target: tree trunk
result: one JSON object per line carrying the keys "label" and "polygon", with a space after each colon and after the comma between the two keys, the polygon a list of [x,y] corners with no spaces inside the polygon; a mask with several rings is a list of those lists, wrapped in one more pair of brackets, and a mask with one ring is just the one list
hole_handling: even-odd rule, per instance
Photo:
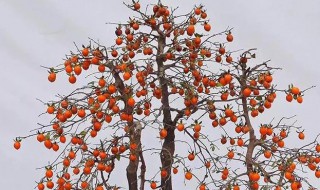
{"label": "tree trunk", "polygon": [[174,141],[175,137],[174,130],[170,125],[167,130],[168,130],[168,134],[164,141],[162,148],[161,155],[162,168],[167,170],[168,175],[167,178],[162,178],[161,182],[162,190],[172,190],[172,182],[171,173],[173,160],[173,156],[175,149],[175,145]]}
{"label": "tree trunk", "polygon": [[[241,101],[242,99],[243,114],[244,112],[245,122],[246,124],[249,128],[249,143],[247,149],[245,161],[247,170],[247,175],[249,175],[249,173],[253,171],[253,161],[252,159],[253,153],[255,146],[256,138],[255,133],[250,120],[249,115],[248,107],[247,102],[247,98],[243,96],[242,95]],[[246,86],[247,74],[245,65],[243,65],[242,68],[242,74],[240,84],[241,84],[241,88],[242,90],[247,87]],[[249,180],[248,187],[251,190],[252,190],[250,183],[250,181]]]}
{"label": "tree trunk", "polygon": [[137,159],[134,162],[129,160],[129,163],[126,170],[127,172],[127,178],[128,182],[129,190],[138,190],[138,184],[137,173],[139,162],[139,153],[141,149],[141,131],[142,127],[140,123],[139,122],[135,122],[134,121],[133,126],[130,127],[129,132],[130,137],[130,141],[135,143],[138,145],[137,149],[134,153]]}
{"label": "tree trunk", "polygon": [[165,169],[167,172],[167,177],[161,179],[161,190],[172,190],[172,185],[171,170],[173,161],[173,157],[175,150],[175,133],[174,135],[175,126],[173,126],[170,109],[169,100],[169,96],[167,80],[165,75],[165,71],[163,63],[164,49],[166,43],[165,41],[166,37],[162,32],[158,30],[159,35],[158,40],[158,48],[156,62],[157,60],[158,72],[158,76],[160,85],[162,92],[162,97],[161,101],[162,103],[163,119],[163,123],[164,127],[167,131],[167,135],[164,141],[162,148],[160,157],[162,165],[162,169]]}
{"label": "tree trunk", "polygon": [[[130,142],[135,142],[138,146],[137,151],[133,153],[137,157],[136,161],[133,162],[129,160],[129,163],[126,170],[127,174],[127,178],[129,189],[130,190],[138,190],[138,182],[137,173],[139,162],[139,153],[141,149],[141,124],[138,122],[128,122],[129,130],[129,134]],[[120,78],[119,73],[115,72],[113,74],[113,75],[115,79],[115,84],[121,93],[122,94],[126,94],[125,91],[125,86],[122,79]],[[125,109],[127,113],[132,114],[134,109],[127,105],[127,98],[131,95],[131,91],[126,97],[122,97],[123,103],[124,101],[125,106],[124,111]],[[110,70],[114,71],[114,65],[113,65],[111,61],[107,66]]]}

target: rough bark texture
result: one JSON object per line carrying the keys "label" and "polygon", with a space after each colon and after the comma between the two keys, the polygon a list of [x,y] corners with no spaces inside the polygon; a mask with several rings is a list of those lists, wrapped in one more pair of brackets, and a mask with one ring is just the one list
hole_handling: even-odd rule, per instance
{"label": "rough bark texture", "polygon": [[[254,149],[255,148],[256,138],[249,116],[249,114],[247,102],[247,98],[243,96],[242,95],[241,101],[242,99],[242,103],[243,111],[244,115],[246,124],[249,128],[249,143],[247,148],[246,157],[245,164],[246,162],[247,174],[249,174],[252,170],[253,172],[253,162],[252,158]],[[241,83],[242,90],[246,87],[247,73],[245,65],[243,65],[242,68],[242,74],[240,83]],[[248,185],[250,190],[252,189],[249,183]]]}
{"label": "rough bark texture", "polygon": [[143,155],[143,153],[140,149],[139,155],[140,161],[141,159],[141,164],[140,168],[141,172],[140,177],[140,190],[144,190],[145,184],[145,180],[146,166]]}
{"label": "rough bark texture", "polygon": [[[130,190],[138,190],[138,182],[137,173],[139,162],[139,152],[141,149],[141,124],[138,122],[128,122],[129,130],[129,134],[130,142],[135,142],[138,146],[138,150],[134,153],[136,157],[137,158],[135,162],[129,161],[129,163],[126,170],[127,174],[127,178],[129,189]],[[133,108],[129,106],[128,107],[126,100],[131,95],[131,91],[130,93],[126,93],[125,90],[125,86],[123,82],[123,81],[119,75],[119,73],[115,72],[115,68],[111,61],[107,66],[108,66],[109,69],[113,71],[113,75],[115,79],[115,84],[120,92],[122,94],[128,94],[122,98],[122,100],[125,104],[125,108],[124,109],[127,113],[132,114],[133,112]]]}
{"label": "rough bark texture", "polygon": [[166,38],[164,34],[163,33],[159,33],[158,44],[158,48],[156,62],[157,60],[158,72],[159,82],[161,86],[162,92],[162,99],[161,99],[163,111],[163,123],[164,127],[167,131],[167,135],[164,141],[162,148],[160,158],[161,156],[162,169],[166,170],[168,174],[166,178],[162,178],[161,181],[161,189],[164,190],[172,190],[172,184],[171,171],[173,160],[173,155],[175,151],[175,144],[174,142],[175,138],[174,129],[175,129],[172,121],[169,103],[169,97],[168,86],[163,63],[163,58],[164,48],[166,44],[165,40]]}
{"label": "rough bark texture", "polygon": [[138,146],[138,150],[134,153],[132,154],[135,154],[137,159],[134,162],[130,160],[126,170],[127,172],[127,177],[129,188],[129,190],[138,190],[138,186],[137,173],[139,162],[139,152],[141,148],[141,131],[142,127],[140,123],[138,122],[134,122],[133,126],[129,129],[130,140],[131,142],[135,142]]}

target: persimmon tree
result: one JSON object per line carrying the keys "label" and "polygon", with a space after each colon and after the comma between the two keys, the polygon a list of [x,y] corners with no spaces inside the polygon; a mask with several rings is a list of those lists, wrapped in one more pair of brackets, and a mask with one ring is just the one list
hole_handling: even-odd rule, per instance
{"label": "persimmon tree", "polygon": [[[176,10],[160,3],[142,7],[139,2],[134,2],[124,5],[133,12],[127,23],[116,23],[113,46],[107,47],[92,39],[80,48],[76,46],[74,50],[66,56],[64,63],[49,69],[48,81],[55,82],[57,74],[66,74],[70,83],[86,84],[75,89],[69,95],[61,95],[45,104],[47,108],[45,113],[53,118],[46,124],[41,124],[35,133],[15,138],[14,147],[19,150],[22,140],[33,136],[48,149],[58,152],[57,158],[45,167],[43,178],[38,180],[37,189],[93,189],[98,190],[127,188],[131,190],[157,189],[170,190],[176,185],[174,174],[182,173],[186,185],[190,179],[200,190],[211,189],[227,189],[231,190],[250,189],[315,189],[307,177],[313,176],[319,179],[320,146],[316,139],[298,147],[285,143],[288,137],[304,140],[303,130],[285,117],[265,123],[256,124],[260,115],[269,110],[279,94],[284,94],[286,101],[302,103],[304,91],[293,85],[281,90],[274,84],[273,75],[278,68],[271,67],[268,61],[255,64],[255,48],[244,51],[228,49],[228,45],[234,41],[231,28],[213,34],[205,9],[202,5],[196,6],[188,13],[181,15],[176,15]],[[115,184],[110,176],[126,164],[125,176],[117,176],[127,183]],[[79,75],[85,75],[84,81],[78,81]],[[159,162],[152,160],[154,155],[159,158]],[[212,134],[221,134],[218,140]]]}

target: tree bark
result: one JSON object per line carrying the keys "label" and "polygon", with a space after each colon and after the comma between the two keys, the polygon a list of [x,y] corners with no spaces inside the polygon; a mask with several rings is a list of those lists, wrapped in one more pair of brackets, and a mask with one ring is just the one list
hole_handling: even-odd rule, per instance
{"label": "tree bark", "polygon": [[126,170],[127,172],[127,177],[129,188],[129,190],[138,190],[138,186],[137,173],[139,162],[139,153],[141,149],[141,131],[142,127],[140,123],[138,122],[134,122],[132,127],[130,127],[129,132],[130,137],[130,141],[135,143],[138,145],[137,149],[134,153],[137,159],[134,162],[129,160],[129,163]]}
{"label": "tree bark", "polygon": [[[241,97],[243,110],[246,125],[249,127],[249,143],[247,149],[245,161],[247,170],[247,175],[249,175],[249,173],[253,171],[253,162],[252,158],[254,149],[255,148],[256,138],[255,133],[250,120],[249,116],[249,112],[247,102],[247,98],[243,96]],[[240,81],[242,91],[246,87],[247,73],[245,65],[242,65],[242,75]],[[250,190],[252,190],[250,183],[249,181],[248,185]]]}
{"label": "tree bark", "polygon": [[161,180],[161,184],[162,190],[172,190],[172,183],[171,172],[173,160],[173,156],[175,149],[175,145],[174,141],[175,137],[174,131],[171,127],[166,130],[168,130],[168,134],[164,141],[162,148],[161,154],[161,158],[162,168],[167,170],[168,175],[166,178],[162,178]]}
{"label": "tree bark", "polygon": [[157,56],[156,60],[158,68],[158,72],[159,82],[161,86],[162,94],[162,99],[161,99],[163,111],[163,123],[164,127],[167,131],[167,135],[164,141],[162,148],[160,157],[162,165],[162,169],[165,169],[167,172],[167,177],[161,179],[161,190],[172,190],[172,185],[171,170],[173,161],[173,157],[175,150],[175,146],[174,139],[175,141],[175,136],[174,132],[175,128],[172,121],[169,102],[169,96],[167,80],[165,74],[165,70],[163,62],[164,50],[166,43],[165,39],[166,39],[165,35],[159,31]]}
{"label": "tree bark", "polygon": [[[137,149],[134,153],[137,159],[133,162],[129,160],[129,163],[127,167],[126,172],[129,189],[130,190],[138,190],[138,180],[137,173],[139,162],[139,153],[141,149],[141,133],[142,127],[140,123],[138,122],[127,122],[127,123],[129,127],[129,134],[130,142],[134,142],[138,145]],[[119,73],[115,72],[115,68],[112,62],[110,62],[107,66],[109,69],[113,71],[113,76],[115,80],[115,84],[120,92],[122,94],[126,94],[126,96],[122,97],[122,101],[124,102],[125,106],[124,110],[128,113],[131,114],[133,113],[133,108],[127,105],[127,98],[131,95],[131,91],[128,95],[125,91],[125,86],[123,82],[123,81],[119,75]]]}

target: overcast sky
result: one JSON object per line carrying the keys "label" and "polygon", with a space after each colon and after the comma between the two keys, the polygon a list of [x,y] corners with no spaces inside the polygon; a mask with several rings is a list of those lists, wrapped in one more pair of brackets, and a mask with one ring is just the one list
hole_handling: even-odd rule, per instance
{"label": "overcast sky", "polygon": [[[43,171],[35,168],[46,165],[53,155],[37,143],[35,139],[23,141],[21,151],[15,151],[12,146],[14,137],[28,134],[30,130],[37,127],[36,122],[47,121],[37,116],[46,109],[36,98],[47,101],[53,98],[56,93],[65,94],[74,88],[62,79],[53,84],[47,82],[47,71],[39,66],[42,65],[50,67],[61,63],[65,54],[75,49],[73,43],[82,44],[87,44],[89,37],[96,39],[108,46],[114,42],[114,26],[104,24],[109,21],[116,22],[125,21],[129,16],[130,12],[123,6],[122,1],[98,0],[87,1],[79,0],[58,1],[50,0],[0,0],[0,56],[1,60],[0,79],[2,87],[0,102],[1,107],[0,112],[0,161],[1,165],[0,178],[0,189],[33,189],[35,185],[34,181],[39,179]],[[275,78],[278,82],[280,87],[286,88],[286,84],[293,83],[302,89],[314,85],[319,86],[307,92],[302,105],[285,103],[283,95],[277,100],[268,116],[270,118],[281,115],[288,116],[297,114],[298,124],[306,128],[306,136],[311,138],[316,133],[320,132],[319,118],[320,98],[320,66],[320,45],[320,0],[270,0],[266,1],[248,0],[244,1],[228,0],[205,0],[201,1],[187,0],[179,0],[171,1],[167,0],[163,3],[174,6],[179,6],[182,13],[191,9],[195,3],[205,5],[214,32],[218,32],[230,27],[234,28],[233,32],[237,46],[245,49],[252,48],[258,48],[257,57],[258,61],[272,60],[271,65],[279,67],[283,67],[282,71],[277,72]],[[155,0],[144,0],[140,2],[144,8],[145,2],[157,3]],[[315,182],[320,186],[320,181]]]}

